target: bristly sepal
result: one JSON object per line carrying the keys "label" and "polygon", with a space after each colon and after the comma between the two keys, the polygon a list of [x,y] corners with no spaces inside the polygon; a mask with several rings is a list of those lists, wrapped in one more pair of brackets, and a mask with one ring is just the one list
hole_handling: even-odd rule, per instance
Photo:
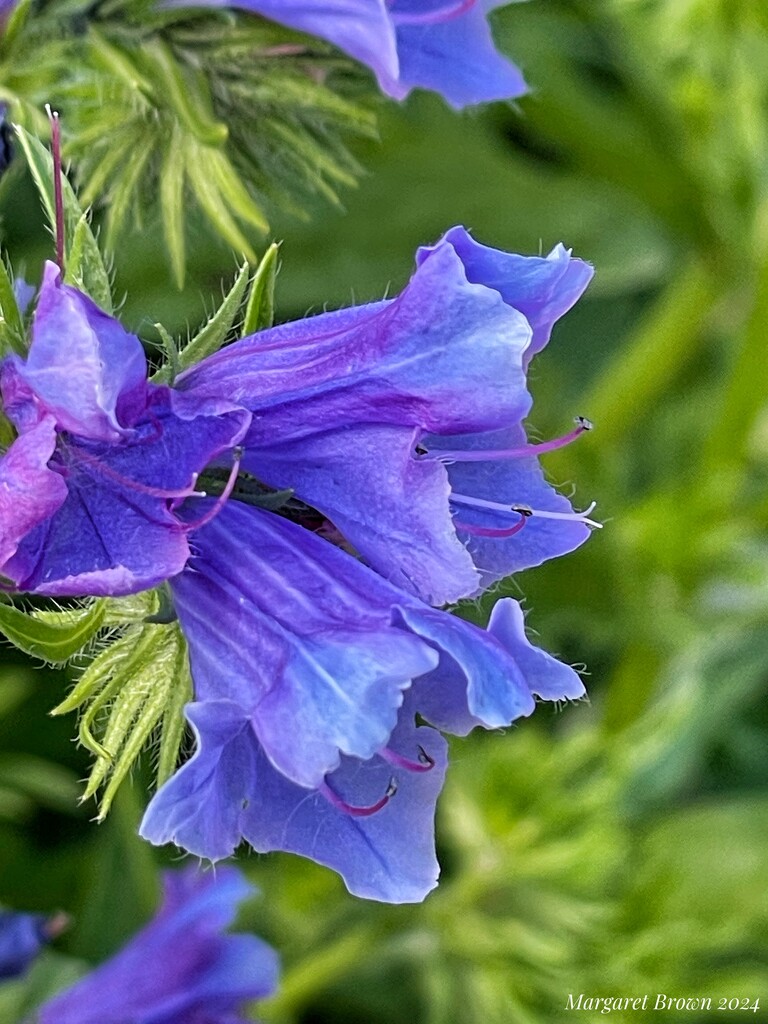
{"label": "bristly sepal", "polygon": [[87,800],[102,789],[99,801],[99,820],[105,817],[119,787],[134,766],[143,750],[156,738],[159,751],[156,764],[158,786],[174,771],[184,734],[183,706],[191,697],[191,679],[188,666],[186,645],[176,620],[157,621],[162,599],[156,590],[126,598],[105,600],[102,621],[106,631],[102,636],[101,649],[90,658],[67,698],[51,711],[55,716],[79,709],[80,717],[78,736],[80,743],[93,753],[95,759],[82,799]]}

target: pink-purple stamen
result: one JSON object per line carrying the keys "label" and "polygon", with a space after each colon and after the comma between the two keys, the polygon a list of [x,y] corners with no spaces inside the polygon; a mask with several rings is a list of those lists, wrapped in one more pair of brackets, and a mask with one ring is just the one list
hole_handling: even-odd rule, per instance
{"label": "pink-purple stamen", "polygon": [[435,759],[431,757],[421,745],[418,745],[418,761],[407,758],[387,747],[384,748],[379,751],[379,756],[394,766],[399,767],[411,772],[426,772],[431,770],[435,765]]}
{"label": "pink-purple stamen", "polygon": [[583,417],[576,417],[577,426],[567,434],[543,443],[521,445],[515,448],[501,449],[444,450],[440,449],[426,450],[422,447],[416,452],[420,459],[453,462],[493,461],[529,457],[536,457],[567,446],[583,434],[593,429],[592,422]]}
{"label": "pink-purple stamen", "polygon": [[521,503],[503,503],[491,500],[479,498],[452,492],[450,498],[451,502],[470,507],[504,514],[515,513],[527,519],[532,517],[560,521],[567,521],[576,522],[599,529],[603,524],[588,518],[596,506],[594,501],[586,509],[580,512],[575,511],[563,512],[535,509]]}
{"label": "pink-purple stamen", "polygon": [[389,782],[387,789],[383,796],[373,804],[366,806],[358,806],[350,804],[337,795],[325,781],[318,788],[318,792],[332,805],[344,813],[353,817],[366,817],[376,814],[386,806],[398,790],[396,781],[393,777]]}
{"label": "pink-purple stamen", "polygon": [[95,470],[120,486],[125,489],[163,500],[171,500],[180,501],[192,496],[205,497],[206,493],[194,491],[199,474],[193,473],[191,484],[181,489],[164,489],[145,484],[124,476],[100,460],[81,449],[77,453],[78,461]]}
{"label": "pink-purple stamen", "polygon": [[51,109],[50,105],[45,105],[51,128],[51,146],[53,166],[54,203],[55,211],[55,229],[56,263],[63,274],[64,268],[65,226],[63,200],[62,181],[61,133],[60,128],[59,114]]}
{"label": "pink-purple stamen", "polygon": [[233,464],[223,491],[219,496],[214,504],[205,515],[198,520],[186,524],[186,530],[190,532],[201,528],[213,520],[224,508],[235,487],[243,454],[243,448],[237,447],[233,450]]}
{"label": "pink-purple stamen", "polygon": [[428,12],[412,13],[395,11],[390,8],[396,7],[397,0],[389,0],[388,4],[392,18],[396,25],[429,25],[443,23],[461,16],[475,6],[478,0],[458,0]]}
{"label": "pink-purple stamen", "polygon": [[518,510],[520,517],[519,521],[512,526],[507,528],[500,528],[488,527],[467,523],[465,521],[454,519],[454,526],[458,529],[476,536],[498,539],[503,539],[511,537],[515,535],[521,531],[530,517],[524,513]]}

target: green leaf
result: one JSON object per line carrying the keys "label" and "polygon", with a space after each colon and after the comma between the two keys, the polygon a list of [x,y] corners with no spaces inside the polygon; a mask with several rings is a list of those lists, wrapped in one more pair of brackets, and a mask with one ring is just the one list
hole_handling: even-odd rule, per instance
{"label": "green leaf", "polygon": [[202,75],[195,73],[190,67],[182,67],[167,45],[156,38],[144,43],[144,53],[152,61],[151,70],[158,81],[158,91],[172,108],[180,123],[203,145],[212,147],[221,146],[227,141],[229,133],[227,125],[213,116],[210,94]]}
{"label": "green leaf", "polygon": [[193,699],[192,681],[188,663],[186,645],[180,645],[177,660],[174,667],[174,673],[162,720],[160,745],[156,772],[157,786],[160,787],[175,771],[186,727],[183,711],[185,704]]}
{"label": "green leaf", "polygon": [[185,166],[187,177],[203,212],[218,232],[235,251],[242,254],[251,262],[255,263],[257,258],[251,244],[238,227],[229,209],[229,204],[218,183],[210,174],[209,167],[211,153],[209,147],[202,147],[196,140],[190,138],[186,139],[186,161]]}
{"label": "green leaf", "polygon": [[10,49],[13,45],[17,36],[21,33],[28,18],[34,0],[20,0],[20,2],[13,7],[11,13],[3,27],[3,33],[2,40],[3,46]]}
{"label": "green leaf", "polygon": [[105,35],[94,27],[93,23],[89,23],[88,29],[90,48],[90,54],[96,65],[101,67],[123,83],[133,92],[138,92],[149,98],[154,98],[155,91],[152,84],[139,68],[136,53],[131,54],[110,42]]}
{"label": "green leaf", "polygon": [[147,625],[143,627],[139,644],[112,680],[120,680],[120,690],[111,709],[103,738],[105,748],[112,754],[111,759],[101,758],[96,762],[89,778],[83,798],[91,797],[103,783],[108,780],[100,802],[99,819],[104,819],[120,785],[130,771],[156,726],[162,723],[166,732],[163,759],[163,772],[175,764],[183,732],[182,708],[191,689],[186,659],[186,646],[178,624],[167,626]]}
{"label": "green leaf", "polygon": [[31,135],[21,125],[16,125],[16,132],[24,153],[48,221],[51,228],[55,230],[56,224],[53,190],[53,174],[52,157],[38,139]]}
{"label": "green leaf", "polygon": [[225,154],[211,150],[208,154],[207,165],[208,172],[212,177],[231,210],[242,220],[262,232],[266,232],[269,226],[264,213],[251,197]]}
{"label": "green leaf", "polygon": [[[146,173],[148,165],[154,155],[150,145],[130,148],[128,157],[123,161],[118,188],[113,183],[109,190],[110,201],[107,210],[104,246],[107,251],[113,251],[116,245],[119,232],[123,227],[131,209],[137,207],[137,195],[141,181]],[[137,210],[136,223],[140,222],[139,211]]]}
{"label": "green leaf", "polygon": [[272,243],[263,256],[253,277],[246,310],[243,328],[243,335],[248,336],[258,331],[271,327],[274,322],[274,300],[275,284],[278,267],[279,243]]}
{"label": "green leaf", "polygon": [[248,264],[244,263],[239,270],[237,278],[222,304],[199,332],[179,353],[179,366],[182,370],[194,365],[221,348],[233,328],[244,297],[248,282],[250,271]]}
{"label": "green leaf", "polygon": [[98,599],[78,608],[49,612],[36,611],[31,613],[23,612],[10,605],[0,604],[0,629],[9,641],[27,654],[55,664],[65,663],[86,645],[101,627],[105,612],[105,600]]}
{"label": "green leaf", "polygon": [[10,275],[4,261],[0,257],[0,358],[10,353],[25,355],[26,351],[25,334],[23,320],[19,309]]}
{"label": "green leaf", "polygon": [[182,287],[185,273],[184,184],[185,162],[179,131],[164,155],[159,178],[159,194],[164,236],[169,251],[174,278],[178,287]]}
{"label": "green leaf", "polygon": [[82,214],[76,226],[67,258],[64,280],[90,295],[94,302],[103,309],[112,310],[111,287],[107,270],[96,240],[90,228],[86,214]]}
{"label": "green leaf", "polygon": [[160,337],[163,351],[165,352],[165,363],[159,370],[152,375],[150,379],[154,382],[161,382],[168,383],[173,382],[180,369],[178,347],[173,337],[159,321],[154,326]]}
{"label": "green leaf", "polygon": [[[685,268],[668,286],[655,305],[604,369],[595,387],[583,398],[584,406],[597,425],[603,447],[615,443],[646,417],[661,397],[667,393],[675,376],[680,374],[701,343],[704,325],[711,311],[712,297],[716,284],[707,267],[694,263]],[[675,338],[675,344],[670,344],[670,338]]]}
{"label": "green leaf", "polygon": [[114,641],[94,658],[83,672],[67,698],[51,710],[50,714],[56,716],[67,713],[76,709],[99,692],[103,694],[112,675],[113,670],[125,657],[123,646],[126,642],[124,638]]}
{"label": "green leaf", "polygon": [[[85,709],[79,724],[79,741],[96,756],[82,799],[89,799],[104,785],[99,814],[100,820],[105,817],[122,782],[129,773],[150,737],[157,732],[160,742],[158,777],[163,781],[174,770],[184,732],[183,708],[192,692],[186,645],[178,623],[160,624],[133,620],[133,599],[128,599],[129,625],[96,656],[84,671],[70,694],[52,713],[57,715],[81,707]],[[157,607],[157,592],[149,592],[140,603],[139,611]],[[112,608],[109,621],[116,621],[118,609]]]}

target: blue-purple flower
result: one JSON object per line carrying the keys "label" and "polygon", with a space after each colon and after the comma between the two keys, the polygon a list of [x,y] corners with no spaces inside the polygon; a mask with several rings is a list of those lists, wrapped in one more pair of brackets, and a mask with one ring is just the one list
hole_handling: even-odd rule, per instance
{"label": "blue-purple flower", "polygon": [[[187,715],[198,739],[195,755],[156,795],[145,816],[141,834],[211,859],[228,856],[244,837],[258,850],[286,849],[301,853],[337,869],[354,894],[396,902],[421,900],[437,881],[432,819],[445,768],[445,744],[437,729],[462,735],[476,726],[498,728],[534,711],[535,699],[576,699],[584,690],[574,671],[529,645],[519,604],[499,601],[486,632],[433,607],[479,591],[495,578],[573,549],[587,537],[589,521],[544,482],[537,455],[568,440],[531,447],[521,426],[531,404],[524,380],[528,361],[547,341],[554,321],[577,300],[592,271],[559,247],[546,259],[511,256],[476,244],[461,228],[419,253],[417,273],[400,297],[279,327],[229,346],[179,378],[175,389],[148,383],[140,342],[48,267],[35,314],[29,358],[10,357],[0,368],[3,402],[19,434],[0,463],[0,570],[18,589],[56,595],[127,594],[167,580],[188,645],[196,695]],[[213,460],[229,477],[218,500],[198,491],[198,477]],[[259,507],[271,492],[288,488],[294,496],[275,513]],[[238,484],[239,464],[251,475]],[[435,728],[416,724],[417,712]]]}
{"label": "blue-purple flower", "polygon": [[174,507],[195,493],[196,476],[217,455],[234,449],[250,419],[246,411],[198,416],[189,403],[184,418],[173,412],[170,389],[149,384],[142,344],[77,289],[62,284],[57,266],[48,263],[38,300],[28,358],[9,357],[0,366],[0,385],[5,413],[19,434],[0,462],[0,571],[18,590],[55,595],[118,595],[150,588],[181,571],[188,560],[190,527],[175,514]]}
{"label": "blue-purple flower", "polygon": [[445,768],[446,743],[435,729],[414,724],[417,711],[435,727],[463,736],[477,725],[496,729],[534,711],[534,694],[549,700],[580,698],[584,691],[577,674],[527,642],[520,605],[510,599],[497,602],[488,632],[403,594],[328,541],[286,519],[233,502],[198,534],[200,549],[188,572],[171,581],[174,603],[188,641],[196,700],[186,711],[198,740],[195,756],[153,797],[140,833],[155,843],[172,842],[197,855],[215,860],[230,855],[244,838],[259,852],[281,849],[300,853],[336,869],[355,895],[392,902],[418,902],[436,883],[439,870],[434,851],[433,818]]}
{"label": "blue-purple flower", "polygon": [[435,245],[418,251],[416,273],[398,298],[324,314],[262,332],[224,349],[178,378],[179,400],[249,408],[254,418],[245,436],[244,468],[273,488],[291,487],[299,499],[323,513],[378,573],[431,604],[443,605],[480,592],[494,581],[575,549],[588,538],[592,522],[545,482],[538,456],[571,440],[590,425],[584,421],[567,437],[539,445],[528,443],[522,423],[532,407],[525,376],[530,359],[548,343],[554,322],[576,302],[591,278],[593,269],[558,245],[546,259],[509,254],[477,244],[463,228],[453,228]]}
{"label": "blue-purple flower", "polygon": [[36,1024],[233,1024],[250,1019],[243,1014],[247,1002],[270,995],[276,989],[278,970],[277,954],[265,943],[253,935],[224,933],[233,922],[239,905],[254,890],[233,867],[205,873],[192,869],[164,874],[164,901],[156,916],[123,947],[116,955],[39,1009]]}
{"label": "blue-purple flower", "polygon": [[24,973],[45,945],[57,936],[64,923],[63,915],[50,916],[39,914],[5,911],[0,911],[0,980],[12,978]]}
{"label": "blue-purple flower", "polygon": [[526,91],[526,84],[518,68],[497,51],[488,22],[488,13],[508,0],[169,0],[176,5],[229,6],[239,7],[307,33],[326,39],[373,70],[383,92],[401,100],[415,87],[437,91],[455,108],[488,101],[518,97]]}

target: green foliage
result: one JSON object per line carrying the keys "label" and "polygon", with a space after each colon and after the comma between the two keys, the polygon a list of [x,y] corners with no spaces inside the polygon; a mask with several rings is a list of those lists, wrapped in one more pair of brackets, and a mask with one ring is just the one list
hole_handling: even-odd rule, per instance
{"label": "green foliage", "polygon": [[[258,18],[195,10],[156,10],[154,4],[134,1],[96,4],[77,2],[50,4],[16,17],[0,48],[0,99],[8,98],[18,119],[40,132],[44,125],[36,108],[46,101],[61,106],[68,155],[74,160],[84,204],[105,203],[106,246],[113,251],[128,225],[153,219],[159,212],[174,277],[182,285],[186,266],[186,223],[190,198],[194,199],[212,227],[236,252],[255,263],[254,236],[263,236],[268,226],[267,214],[276,204],[300,213],[307,198],[317,195],[338,204],[338,190],[355,183],[360,168],[341,140],[346,136],[374,135],[374,116],[351,96],[357,89],[347,66],[329,47]],[[51,56],[35,76],[31,70],[35,45]],[[2,50],[8,51],[8,70],[3,77]]]}
{"label": "green foliage", "polygon": [[[134,765],[142,750],[156,730],[159,735],[158,783],[162,783],[174,769],[183,737],[183,706],[192,694],[185,642],[177,622],[158,624],[152,621],[161,607],[157,593],[147,592],[128,602],[111,601],[110,621],[118,624],[119,635],[110,635],[103,649],[89,661],[68,697],[51,712],[57,716],[80,708],[79,739],[96,757],[83,796],[84,801],[92,796],[103,786],[99,814],[100,820],[106,816],[119,787]],[[120,614],[123,606],[129,611],[128,621]]]}
{"label": "green foliage", "polygon": [[[547,460],[547,471],[558,482],[578,481],[577,503],[596,496],[607,526],[577,553],[510,581],[507,592],[525,595],[542,645],[588,667],[591,704],[538,714],[509,732],[453,742],[449,782],[438,812],[442,886],[420,907],[384,907],[353,900],[330,872],[287,856],[241,859],[266,896],[242,921],[281,948],[287,970],[280,994],[253,1014],[273,1024],[364,1020],[373,1024],[547,1024],[574,1019],[565,1008],[568,991],[610,995],[661,991],[761,998],[766,1006],[766,766],[768,439],[764,345],[768,311],[766,14],[763,0],[550,0],[495,11],[496,36],[523,61],[534,96],[458,119],[433,98],[419,97],[382,115],[383,147],[362,144],[355,153],[373,172],[343,213],[325,209],[321,224],[299,226],[271,203],[283,189],[305,195],[289,154],[279,172],[258,177],[250,198],[269,214],[289,267],[277,288],[280,317],[380,296],[404,281],[411,250],[460,220],[491,244],[532,253],[562,240],[598,268],[588,298],[557,327],[551,346],[533,365],[533,428],[544,437],[559,432],[576,412],[595,419],[596,431]],[[151,910],[154,853],[134,835],[152,772],[146,755],[99,832],[63,813],[68,784],[62,775],[55,810],[21,771],[0,800],[0,898],[20,906],[65,906],[80,916],[66,951],[100,959],[113,947],[116,914]],[[238,16],[159,14],[152,28],[194,95],[211,98],[191,111],[176,110],[171,90],[161,103],[183,138],[224,155],[245,175],[240,134],[257,123],[254,146],[278,146],[282,105],[294,101],[273,66],[304,87],[301,55],[228,61],[250,88],[266,73],[258,119],[231,121],[228,105],[237,91],[220,57],[214,75],[204,41],[280,38],[289,34]],[[168,140],[151,140],[105,177],[113,236],[154,189],[166,221],[120,244],[116,269],[135,325],[148,315],[165,323],[167,339],[183,337],[186,308],[157,293],[164,231],[177,255],[192,184]],[[0,729],[14,763],[37,757],[83,776],[86,754],[40,738],[38,709],[60,701],[61,678],[1,667]],[[92,738],[115,757],[96,760],[107,786],[127,748],[106,734],[153,706],[116,686],[104,653],[102,683],[81,704]],[[131,21],[118,3],[104,6],[98,35],[137,72],[136,107],[158,92],[156,58],[130,53]],[[246,332],[272,322],[273,249],[243,293],[208,335],[229,341],[244,309]],[[148,609],[136,598],[108,605],[103,626],[173,660],[173,624],[145,623]],[[32,92],[30,19],[0,46],[0,97]],[[157,760],[164,775],[175,761],[186,682],[169,688]],[[191,289],[208,293],[233,265],[207,246],[189,247]],[[69,144],[86,187],[106,158],[103,135],[89,165],[86,135],[66,116]],[[124,112],[131,85],[112,67],[111,117]],[[98,74],[92,36],[80,86],[86,99]],[[342,69],[320,44],[311,43],[311,65]],[[59,57],[51,43],[37,57],[42,82]],[[39,817],[51,827],[50,850],[39,845]],[[227,206],[236,227],[250,238],[247,223]],[[228,125],[227,141],[214,142],[218,124]],[[49,959],[71,964],[61,949]]]}
{"label": "green foliage", "polygon": [[10,353],[22,354],[26,351],[24,326],[16,297],[14,292],[12,279],[8,269],[2,259],[0,259],[0,356],[4,356]]}
{"label": "green foliage", "polygon": [[172,381],[179,372],[189,368],[217,351],[227,343],[272,325],[274,317],[274,291],[277,268],[278,245],[272,243],[254,271],[247,263],[242,265],[231,288],[215,311],[186,344],[180,345],[161,324],[154,324],[160,336],[165,358],[164,363],[154,375],[153,380]]}

